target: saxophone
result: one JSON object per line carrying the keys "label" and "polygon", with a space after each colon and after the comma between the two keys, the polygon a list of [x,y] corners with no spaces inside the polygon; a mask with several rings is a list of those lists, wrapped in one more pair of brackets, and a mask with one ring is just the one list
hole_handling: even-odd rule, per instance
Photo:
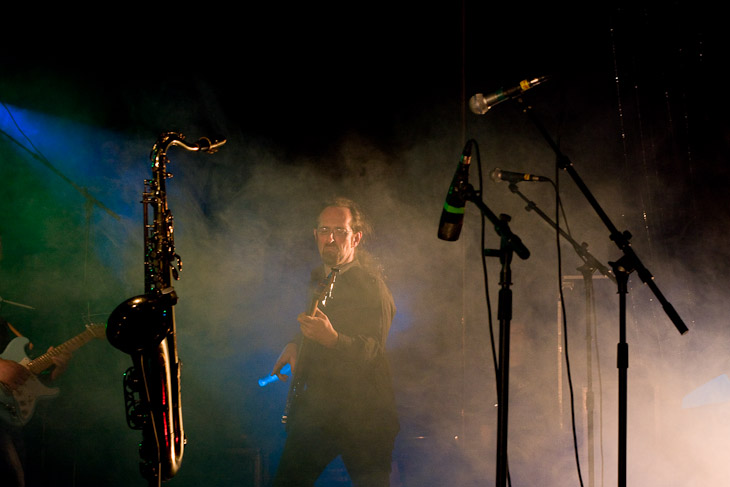
{"label": "saxophone", "polygon": [[129,428],[143,431],[139,451],[141,459],[140,472],[150,485],[157,485],[174,477],[180,468],[186,439],[183,428],[180,385],[181,367],[177,351],[174,306],[178,299],[172,284],[173,279],[178,281],[183,262],[175,250],[173,234],[173,217],[168,207],[165,181],[172,176],[167,170],[167,150],[175,145],[189,151],[215,153],[225,142],[201,138],[197,143],[189,144],[181,133],[170,132],[160,135],[151,152],[152,179],[144,181],[143,205],[144,209],[144,271],[145,287],[144,294],[130,298],[117,306],[108,318],[106,333],[109,343],[131,357],[133,365],[124,373],[123,382],[127,421]]}

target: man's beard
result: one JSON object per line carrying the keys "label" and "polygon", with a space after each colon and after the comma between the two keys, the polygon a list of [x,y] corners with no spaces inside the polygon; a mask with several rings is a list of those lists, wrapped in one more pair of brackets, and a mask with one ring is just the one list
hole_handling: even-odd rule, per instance
{"label": "man's beard", "polygon": [[322,260],[325,264],[329,266],[333,266],[338,264],[341,256],[340,249],[335,245],[326,245],[322,250],[321,256]]}

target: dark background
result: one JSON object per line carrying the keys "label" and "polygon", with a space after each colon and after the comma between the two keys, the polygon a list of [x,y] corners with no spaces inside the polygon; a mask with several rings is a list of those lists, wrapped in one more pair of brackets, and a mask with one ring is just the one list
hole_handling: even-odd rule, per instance
{"label": "dark background", "polygon": [[[530,259],[513,261],[514,323],[510,456],[513,485],[578,485],[569,411],[574,404],[583,482],[616,481],[616,344],[618,340],[618,301],[615,285],[595,274],[596,325],[587,324],[584,288],[577,268],[582,262],[563,239],[561,282],[555,232],[503,184],[488,178],[493,167],[549,176],[559,187],[570,233],[605,265],[621,256],[603,223],[565,171],[556,171],[554,152],[521,108],[528,105],[619,231],[630,230],[632,246],[691,331],[681,336],[648,288],[632,273],[629,296],[630,389],[629,482],[645,485],[712,485],[727,477],[724,380],[727,365],[727,125],[722,79],[726,45],[712,8],[689,2],[571,7],[497,6],[472,1],[439,5],[247,6],[240,12],[214,5],[192,12],[150,9],[142,22],[124,11],[81,24],[57,23],[41,49],[5,50],[0,61],[0,160],[2,260],[0,264],[0,312],[43,350],[77,335],[87,322],[104,322],[119,302],[142,291],[141,195],[152,145],[161,133],[175,130],[193,141],[202,136],[228,140],[220,152],[211,156],[172,149],[168,199],[175,218],[176,246],[184,262],[177,315],[183,371],[183,408],[188,439],[182,469],[169,485],[267,485],[285,437],[279,420],[287,390],[281,383],[259,389],[255,380],[268,373],[304,301],[302,286],[317,258],[309,232],[320,201],[334,192],[357,198],[368,209],[377,230],[369,246],[384,262],[398,308],[389,343],[403,428],[394,453],[393,485],[484,485],[494,479],[496,416],[488,318],[495,319],[498,263],[489,259],[486,282],[481,269],[481,226],[477,208],[468,204],[464,229],[458,243],[438,241],[436,231],[445,194],[466,139],[477,140],[478,154],[469,176],[491,211],[512,216],[511,227],[531,251]],[[142,485],[137,469],[139,433],[126,427],[121,381],[130,359],[104,342],[88,344],[76,354],[56,400],[42,402],[27,429],[33,485]],[[551,80],[525,93],[522,104],[505,102],[481,117],[468,111],[468,99],[547,74]],[[556,195],[551,184],[521,183],[519,189],[554,220]],[[336,464],[318,485],[347,485]],[[687,394],[708,383],[712,393],[687,406]],[[500,240],[487,221],[486,248],[497,248]],[[567,292],[565,313],[556,304],[561,286]],[[565,351],[569,352],[574,397],[569,388]]]}

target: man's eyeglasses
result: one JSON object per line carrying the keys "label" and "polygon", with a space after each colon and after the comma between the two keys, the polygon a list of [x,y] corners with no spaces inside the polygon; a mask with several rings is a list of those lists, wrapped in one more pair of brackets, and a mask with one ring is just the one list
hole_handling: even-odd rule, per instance
{"label": "man's eyeglasses", "polygon": [[351,230],[343,227],[337,227],[333,228],[327,227],[318,227],[316,230],[317,234],[321,236],[328,236],[332,234],[338,237],[344,237],[351,233]]}

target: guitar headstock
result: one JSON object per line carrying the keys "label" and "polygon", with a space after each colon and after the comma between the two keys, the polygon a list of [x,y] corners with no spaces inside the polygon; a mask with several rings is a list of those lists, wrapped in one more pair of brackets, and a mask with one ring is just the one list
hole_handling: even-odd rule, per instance
{"label": "guitar headstock", "polygon": [[100,324],[93,323],[85,325],[87,329],[94,338],[106,338],[106,328],[105,324]]}
{"label": "guitar headstock", "polygon": [[314,316],[319,303],[326,306],[326,301],[331,298],[336,278],[339,272],[339,268],[332,268],[328,276],[319,283],[318,288],[315,294],[315,297],[309,310],[309,315]]}
{"label": "guitar headstock", "polygon": [[326,303],[326,301],[332,297],[332,290],[333,290],[336,278],[339,272],[339,268],[332,268],[330,273],[327,277],[324,283],[323,290],[320,296],[319,302],[321,302],[324,306]]}

